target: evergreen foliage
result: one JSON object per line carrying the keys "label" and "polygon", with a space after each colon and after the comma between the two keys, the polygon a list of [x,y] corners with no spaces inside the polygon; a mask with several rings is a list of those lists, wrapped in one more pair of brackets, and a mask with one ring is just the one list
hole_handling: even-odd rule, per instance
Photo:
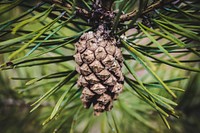
{"label": "evergreen foliage", "polygon": [[[168,121],[178,118],[181,113],[175,109],[181,98],[181,105],[187,106],[181,97],[188,93],[184,94],[184,89],[187,85],[192,74],[196,74],[200,72],[199,66],[200,56],[199,50],[200,36],[200,0],[72,0],[44,0],[38,1],[12,0],[0,0],[0,32],[1,82],[1,86],[11,85],[7,88],[0,89],[0,100],[4,99],[11,98],[16,102],[9,102],[5,99],[3,103],[17,104],[31,107],[29,116],[34,118],[39,124],[43,124],[43,130],[39,132],[92,132],[98,129],[101,132],[115,132],[119,133],[124,132],[128,133],[133,131],[148,132],[150,128],[152,132],[158,132],[163,131],[163,127],[160,123],[161,120],[165,123],[166,127],[170,128]],[[75,54],[75,44],[83,33],[90,31],[95,31],[100,23],[104,23],[108,29],[110,35],[114,36],[118,41],[119,46],[122,50],[124,60],[123,71],[125,80],[124,89],[122,93],[114,104],[112,111],[105,112],[98,116],[93,116],[93,109],[84,109],[80,99],[82,89],[77,86],[78,73],[75,70],[75,64],[73,55]],[[104,14],[103,20],[107,19],[106,15],[113,15],[113,19],[101,22],[101,15]],[[96,10],[97,7],[103,10]]]}

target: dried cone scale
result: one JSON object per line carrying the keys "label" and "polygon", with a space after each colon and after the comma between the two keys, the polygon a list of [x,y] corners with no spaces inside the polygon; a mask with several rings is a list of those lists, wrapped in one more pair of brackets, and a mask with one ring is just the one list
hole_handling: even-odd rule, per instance
{"label": "dried cone scale", "polygon": [[98,115],[102,112],[111,110],[113,106],[113,100],[116,100],[119,93],[122,92],[124,79],[121,68],[122,68],[123,57],[122,56],[121,49],[117,47],[115,38],[109,36],[104,29],[103,26],[99,26],[96,32],[91,31],[83,34],[75,45],[76,49],[76,53],[74,56],[77,65],[76,69],[80,76],[77,82],[80,87],[83,87],[81,99],[85,108],[89,108],[91,104],[94,109],[94,115]]}

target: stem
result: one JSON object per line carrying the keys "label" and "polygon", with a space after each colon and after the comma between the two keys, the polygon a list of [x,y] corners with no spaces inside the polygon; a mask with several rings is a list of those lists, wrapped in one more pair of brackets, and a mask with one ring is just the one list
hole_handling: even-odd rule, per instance
{"label": "stem", "polygon": [[[42,0],[45,2],[51,4],[55,4],[65,7],[69,9],[72,9],[72,6],[71,5],[64,2],[61,1],[63,0]],[[78,15],[82,16],[83,17],[90,18],[91,15],[90,14],[87,10],[84,9],[79,7],[75,7]]]}
{"label": "stem", "polygon": [[102,2],[102,7],[109,11],[113,10],[111,9],[112,7],[112,3],[113,5],[114,0],[101,0]]}
{"label": "stem", "polygon": [[[143,11],[141,15],[143,15],[149,12],[154,10],[155,9],[160,8],[166,5],[166,4],[170,4],[172,2],[177,0],[161,0],[147,7],[147,9]],[[121,15],[120,20],[120,22],[129,21],[130,20],[135,16],[136,16],[138,11],[135,10],[131,12],[123,15]]]}

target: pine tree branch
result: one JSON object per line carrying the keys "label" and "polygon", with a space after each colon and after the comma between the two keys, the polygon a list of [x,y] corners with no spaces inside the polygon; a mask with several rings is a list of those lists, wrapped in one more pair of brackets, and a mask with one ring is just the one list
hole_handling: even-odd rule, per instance
{"label": "pine tree branch", "polygon": [[110,11],[113,4],[114,0],[102,0],[102,7],[106,8],[105,9]]}
{"label": "pine tree branch", "polygon": [[[69,9],[72,9],[73,8],[70,4],[63,2],[60,0],[42,0],[45,2],[51,4],[55,4],[65,7]],[[75,7],[77,15],[79,15],[83,17],[89,18],[91,16],[89,12],[88,11],[84,9],[79,7]]]}
{"label": "pine tree branch", "polygon": [[[143,15],[150,12],[150,11],[154,11],[152,10],[160,8],[166,5],[172,3],[170,2],[178,1],[176,0],[161,0],[157,2],[152,4],[153,5],[148,6],[146,10],[143,11],[141,15]],[[132,19],[133,17],[137,15],[138,11],[135,10],[131,12],[123,15],[121,15],[120,20],[120,22],[128,21]]]}

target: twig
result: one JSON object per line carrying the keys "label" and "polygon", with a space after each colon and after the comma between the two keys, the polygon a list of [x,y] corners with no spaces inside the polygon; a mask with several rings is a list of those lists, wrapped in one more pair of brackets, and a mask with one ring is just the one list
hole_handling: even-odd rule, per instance
{"label": "twig", "polygon": [[109,11],[111,11],[111,8],[113,4],[114,0],[101,0],[102,2],[102,7]]}
{"label": "twig", "polygon": [[[62,0],[42,0],[45,2],[51,4],[55,4],[65,7],[69,9],[72,9],[72,6],[71,5],[61,1]],[[89,18],[91,16],[89,12],[88,11],[84,9],[79,7],[75,7],[77,15],[79,15],[83,17]]]}
{"label": "twig", "polygon": [[[177,1],[175,0],[161,0],[147,7],[147,9],[143,11],[141,15],[143,15],[153,10],[161,7],[174,1]],[[130,20],[135,16],[136,16],[138,11],[135,10],[131,12],[123,15],[121,15],[120,20],[120,22],[122,22]]]}
{"label": "twig", "polygon": [[[146,10],[145,10],[140,14],[143,15],[158,8],[160,8],[167,4],[172,3],[170,2],[178,1],[176,0],[161,0],[147,7]],[[135,10],[131,12],[120,16],[120,22],[128,21],[132,19],[133,17],[137,15],[138,11]],[[51,4],[57,4],[61,6],[65,7],[69,9],[72,9],[72,6],[70,4],[63,2],[60,0],[42,0],[45,2]],[[90,13],[86,10],[82,8],[79,7],[75,7],[77,15],[81,15],[80,16],[87,19],[91,17],[91,13]]]}

